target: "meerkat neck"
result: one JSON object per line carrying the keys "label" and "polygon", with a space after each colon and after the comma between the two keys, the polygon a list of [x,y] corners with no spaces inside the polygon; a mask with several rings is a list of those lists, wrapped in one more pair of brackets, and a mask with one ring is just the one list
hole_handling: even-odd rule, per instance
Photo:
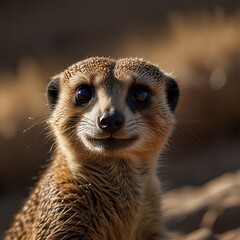
{"label": "meerkat neck", "polygon": [[122,167],[125,166],[130,169],[134,170],[137,175],[138,172],[141,176],[144,172],[144,175],[150,175],[154,174],[157,167],[157,161],[159,154],[159,152],[154,153],[150,153],[142,155],[138,153],[134,154],[131,154],[131,156],[126,156],[123,154],[114,155],[110,156],[104,156],[100,154],[82,151],[82,152],[77,154],[67,151],[66,153],[65,149],[57,148],[54,159],[57,159],[57,161],[64,161],[67,166],[72,173],[76,177],[85,169],[107,169],[114,174],[118,174],[119,171],[121,171]]}
{"label": "meerkat neck", "polygon": [[[109,189],[114,192],[123,196],[135,195],[139,197],[144,194],[149,183],[152,179],[153,175],[153,171],[156,171],[149,164],[141,163],[137,161],[133,162],[131,159],[121,158],[103,158],[99,157],[95,159],[94,157],[89,158],[79,159],[79,165],[76,172],[76,168],[72,171],[67,162],[66,157],[58,152],[54,160],[58,167],[55,167],[55,169],[60,169],[59,174],[63,175],[62,174],[62,168],[68,168],[68,174],[71,182],[73,178],[76,182],[85,184],[94,185],[101,189]],[[60,168],[59,165],[63,166]]]}

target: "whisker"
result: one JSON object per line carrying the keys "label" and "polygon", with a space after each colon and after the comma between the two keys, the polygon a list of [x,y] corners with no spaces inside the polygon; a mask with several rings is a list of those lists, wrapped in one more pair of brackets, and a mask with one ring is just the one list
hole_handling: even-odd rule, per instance
{"label": "whisker", "polygon": [[199,142],[202,142],[202,140],[195,135],[189,130],[188,130],[179,124],[178,125],[177,123],[176,128],[181,130],[188,134],[192,137]]}
{"label": "whisker", "polygon": [[53,149],[53,147],[54,149],[57,144],[57,142],[53,142],[49,150],[51,153]]}
{"label": "whisker", "polygon": [[[32,144],[36,142],[36,141],[46,130],[46,128],[44,128],[33,140],[27,147],[28,149],[31,148]],[[45,141],[44,146],[46,143]]]}
{"label": "whisker", "polygon": [[[22,133],[24,134],[25,133],[34,127],[43,124],[41,123],[46,123],[47,119],[45,115],[44,118],[46,118],[42,120],[43,117],[42,116],[40,121],[39,119],[38,121],[34,123],[30,126],[24,130],[23,131]],[[30,120],[34,120],[34,118],[30,117],[27,118]]]}

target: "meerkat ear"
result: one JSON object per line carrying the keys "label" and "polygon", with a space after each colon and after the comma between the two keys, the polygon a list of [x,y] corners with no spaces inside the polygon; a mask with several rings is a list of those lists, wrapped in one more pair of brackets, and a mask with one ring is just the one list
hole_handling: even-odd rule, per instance
{"label": "meerkat ear", "polygon": [[49,105],[51,110],[53,110],[57,102],[59,93],[59,87],[60,79],[60,75],[57,75],[53,77],[49,83],[47,87],[47,95],[48,105]]}
{"label": "meerkat ear", "polygon": [[167,76],[166,79],[166,87],[167,97],[167,101],[172,112],[174,112],[175,109],[177,105],[179,96],[179,88],[175,80],[169,76]]}

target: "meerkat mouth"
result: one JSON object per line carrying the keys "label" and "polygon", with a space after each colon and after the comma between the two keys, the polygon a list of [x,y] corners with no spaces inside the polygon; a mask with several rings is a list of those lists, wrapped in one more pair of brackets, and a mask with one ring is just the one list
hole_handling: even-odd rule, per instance
{"label": "meerkat mouth", "polygon": [[105,150],[111,151],[112,150],[117,150],[129,147],[135,143],[137,139],[136,135],[135,137],[127,138],[116,138],[112,137],[102,138],[96,138],[88,137],[88,141],[94,146],[99,147]]}

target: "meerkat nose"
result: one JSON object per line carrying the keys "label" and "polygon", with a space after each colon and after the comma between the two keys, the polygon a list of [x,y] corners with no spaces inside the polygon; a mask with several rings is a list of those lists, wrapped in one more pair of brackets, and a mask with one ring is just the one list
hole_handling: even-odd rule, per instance
{"label": "meerkat nose", "polygon": [[117,110],[110,111],[106,110],[105,110],[101,116],[99,117],[97,122],[99,127],[104,131],[112,133],[112,132],[116,132],[118,130],[123,126],[124,122],[124,118],[122,114]]}

